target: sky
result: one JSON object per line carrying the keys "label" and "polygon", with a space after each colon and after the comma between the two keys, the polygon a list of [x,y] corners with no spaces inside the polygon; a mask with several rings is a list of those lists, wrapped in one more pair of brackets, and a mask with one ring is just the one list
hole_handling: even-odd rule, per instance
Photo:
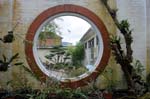
{"label": "sky", "polygon": [[58,34],[63,38],[62,41],[63,42],[68,42],[73,44],[74,45],[76,44],[87,31],[91,26],[88,22],[81,18],[74,16],[61,16],[59,17],[54,19],[54,22],[58,25],[59,29],[59,30],[61,33],[62,34]]}

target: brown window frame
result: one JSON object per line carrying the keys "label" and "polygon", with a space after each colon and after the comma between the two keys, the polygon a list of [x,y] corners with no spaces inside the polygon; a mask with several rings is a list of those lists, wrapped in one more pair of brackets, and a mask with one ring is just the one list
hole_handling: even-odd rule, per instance
{"label": "brown window frame", "polygon": [[99,73],[103,71],[107,64],[110,56],[109,38],[109,35],[107,30],[104,24],[100,18],[94,13],[87,8],[76,5],[68,4],[63,4],[65,5],[60,5],[52,7],[44,11],[39,15],[36,18],[32,23],[30,26],[26,35],[25,50],[26,55],[26,59],[30,67],[34,73],[39,76],[40,80],[45,82],[46,80],[47,75],[41,71],[36,62],[34,57],[32,47],[33,49],[33,45],[32,43],[34,39],[34,37],[40,25],[46,20],[50,17],[60,13],[74,13],[79,14],[86,17],[87,18],[91,21],[93,22],[100,32],[102,37],[104,47],[102,56],[101,60],[95,70],[89,75],[81,79],[73,81],[63,81],[62,80],[61,85],[65,87],[75,88],[83,86],[88,84],[93,80],[94,80],[98,77]]}

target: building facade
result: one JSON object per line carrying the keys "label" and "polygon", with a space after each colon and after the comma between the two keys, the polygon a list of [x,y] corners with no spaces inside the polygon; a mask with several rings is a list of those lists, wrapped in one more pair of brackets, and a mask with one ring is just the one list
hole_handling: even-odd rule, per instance
{"label": "building facade", "polygon": [[85,57],[83,61],[83,64],[88,68],[90,68],[91,65],[91,68],[95,66],[94,65],[98,56],[98,54],[99,45],[98,41],[99,43],[97,35],[92,29],[91,27],[83,36],[80,40],[80,41],[84,46]]}

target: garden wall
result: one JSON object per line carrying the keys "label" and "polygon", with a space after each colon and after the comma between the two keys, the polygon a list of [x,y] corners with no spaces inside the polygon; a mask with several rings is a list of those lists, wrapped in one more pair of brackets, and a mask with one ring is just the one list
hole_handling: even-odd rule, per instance
{"label": "garden wall", "polygon": [[[57,5],[68,4],[72,4],[82,6],[90,10],[98,16],[99,16],[104,23],[107,29],[110,34],[115,34],[116,32],[116,28],[111,18],[103,4],[98,0],[0,0],[0,28],[1,38],[2,36],[7,34],[7,31],[12,29],[17,23],[19,23],[16,28],[14,32],[15,37],[15,41],[11,44],[4,44],[0,41],[0,47],[1,47],[0,51],[1,57],[3,53],[7,53],[6,54],[7,57],[11,57],[13,54],[18,53],[20,54],[20,61],[23,62],[28,68],[28,65],[26,61],[25,48],[24,49],[25,41],[25,37],[27,33],[29,27],[34,20],[38,15],[44,11],[49,8]],[[133,49],[134,47],[134,56],[138,59],[146,66],[147,52],[146,53],[147,47],[146,43],[147,44],[149,44],[149,42],[146,38],[146,26],[145,24],[146,20],[146,16],[141,16],[146,14],[146,13],[142,11],[145,11],[145,9],[139,9],[142,15],[137,17],[144,19],[142,21],[138,19],[136,20],[132,20],[133,17],[137,19],[136,15],[139,13],[137,11],[134,16],[131,11],[129,15],[128,13],[131,8],[126,10],[123,8],[127,8],[130,7],[127,2],[131,1],[129,0],[122,2],[118,0],[117,0],[117,4],[116,6],[116,1],[114,0],[110,0],[109,3],[112,8],[117,8],[115,7],[118,6],[119,14],[119,19],[128,19],[128,17],[131,22],[132,27],[135,23],[137,25],[134,27],[135,33],[133,34],[134,42]],[[18,76],[18,78],[15,76],[21,75],[23,75],[19,77],[29,76],[27,78],[30,84],[34,85],[34,87],[39,87],[37,82],[25,72],[20,68],[16,67],[13,67],[5,73],[1,72],[0,75],[0,87],[5,86],[3,85],[7,86],[6,82],[12,79],[17,80],[17,79],[21,80]],[[113,67],[113,75],[111,75],[114,79],[112,80],[122,82],[117,86],[122,86],[123,88],[124,84],[123,74],[121,71],[120,66],[115,63],[113,57],[111,57],[109,63],[108,62],[109,67]],[[105,81],[102,76],[100,76],[97,81],[97,85],[102,88],[104,87],[106,82]],[[142,6],[143,7],[145,7],[144,2]],[[136,38],[140,38],[140,40],[138,39]],[[148,60],[147,63],[149,64]],[[148,28],[147,31],[149,31]],[[141,35],[142,32],[142,37]]]}
{"label": "garden wall", "polygon": [[146,8],[147,22],[146,20],[147,24],[147,74],[149,74],[150,72],[150,38],[149,40],[150,36],[150,27],[149,29],[150,25],[150,1],[148,0],[146,0]]}
{"label": "garden wall", "polygon": [[[130,24],[130,28],[133,29],[133,40],[134,40],[132,45],[133,49],[133,55],[135,59],[139,59],[145,67],[146,65],[146,53],[147,55],[146,51],[147,47],[146,49],[146,1],[144,0],[131,0],[133,1],[129,0],[124,1],[122,0],[117,0],[117,6],[119,7],[118,16],[119,19],[128,19],[128,20]],[[138,38],[140,39],[135,39]]]}

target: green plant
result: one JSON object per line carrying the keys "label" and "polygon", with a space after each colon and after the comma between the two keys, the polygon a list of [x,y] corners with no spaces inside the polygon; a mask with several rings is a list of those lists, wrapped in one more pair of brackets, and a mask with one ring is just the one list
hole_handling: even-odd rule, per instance
{"label": "green plant", "polygon": [[[88,98],[89,99],[103,99],[103,89],[101,89],[97,86],[98,84],[97,83],[97,79],[94,79],[92,78],[90,79],[91,83],[87,82],[86,82],[88,86],[83,88],[82,91]],[[90,71],[89,73],[91,73]],[[95,70],[95,72],[96,72],[96,71]]]}
{"label": "green plant", "polygon": [[[127,83],[129,93],[133,93],[131,94],[137,96],[144,94],[147,88],[146,87],[145,80],[144,82],[141,78],[141,75],[138,75],[134,69],[134,67],[132,63],[133,61],[133,51],[131,45],[133,41],[132,34],[132,30],[134,29],[130,29],[130,25],[128,21],[126,20],[121,20],[119,23],[119,21],[115,15],[116,15],[116,11],[112,9],[111,8],[108,3],[107,1],[109,0],[104,1],[106,0],[101,0],[102,2],[105,6],[112,18],[115,24],[120,32],[123,36],[125,43],[126,49],[123,49],[121,45],[121,43],[119,37],[115,36],[117,37],[109,38],[111,39],[110,42],[111,47],[114,57],[115,55],[116,63],[118,63],[121,67],[121,68],[124,73],[125,78]],[[144,90],[139,90],[139,87],[143,89],[145,90],[143,91]],[[138,63],[138,65],[142,65],[140,64]],[[141,69],[136,69],[139,70]],[[135,65],[137,65],[136,63]]]}
{"label": "green plant", "polygon": [[69,59],[71,59],[70,54],[65,50],[67,49],[61,46],[56,46],[51,48],[50,49],[50,54],[46,55],[45,57],[51,61],[53,63],[50,63],[54,66],[52,68],[56,69],[55,68],[57,69],[60,68],[58,69],[63,68],[67,66],[68,66],[69,63],[66,61]]}
{"label": "green plant", "polygon": [[19,54],[17,53],[14,55],[9,59],[5,57],[7,56],[3,55],[3,60],[0,60],[0,71],[5,71],[3,72],[7,71],[10,66],[16,65],[17,66],[22,64],[22,62],[18,62],[12,63],[15,59],[17,59]]}
{"label": "green plant", "polygon": [[55,91],[55,92],[57,96],[55,97],[62,99],[78,99],[76,98],[83,99],[87,99],[87,97],[80,89],[76,89],[64,88],[60,88]]}
{"label": "green plant", "polygon": [[20,67],[23,68],[24,72],[25,70],[26,72],[37,80],[40,81],[40,80],[39,76],[34,73],[33,72],[33,71],[23,64],[22,63]]}
{"label": "green plant", "polygon": [[43,26],[42,31],[39,35],[39,40],[45,41],[47,38],[48,37],[52,37],[53,38],[57,37],[57,34],[55,33],[60,33],[59,29],[60,29],[56,23],[52,21],[53,22],[48,23],[47,25]]}
{"label": "green plant", "polygon": [[83,43],[82,45],[79,41],[79,43],[77,43],[75,48],[73,50],[71,54],[72,55],[72,59],[73,65],[78,66],[78,65],[82,65],[82,61],[84,58],[84,53],[85,55],[84,48]]}
{"label": "green plant", "polygon": [[143,74],[144,69],[145,70],[143,65],[142,64],[139,60],[135,60],[133,63],[134,68],[134,72],[137,74],[142,76]]}
{"label": "green plant", "polygon": [[150,99],[150,93],[147,93],[142,96],[137,99]]}
{"label": "green plant", "polygon": [[25,66],[23,62],[20,62],[16,64],[19,66],[18,70],[20,71],[16,72],[12,72],[12,77],[13,79],[6,82],[7,86],[11,88],[12,90],[21,89],[28,89],[32,87],[32,83],[30,82],[27,74],[28,74],[32,77],[36,79],[38,81],[40,81],[40,78],[34,73],[26,66]]}
{"label": "green plant", "polygon": [[113,80],[112,75],[113,77],[113,69],[109,67],[110,68],[106,68],[102,74],[102,75],[106,80],[107,85],[105,90],[109,93],[113,93],[113,91],[117,82]]}
{"label": "green plant", "polygon": [[88,99],[87,94],[83,92],[79,87],[77,90],[76,88],[73,92],[73,95],[74,99],[78,99],[76,98],[83,99]]}
{"label": "green plant", "polygon": [[28,99],[47,99],[48,95],[49,94],[47,90],[40,90],[42,91],[38,90],[37,91],[35,90],[34,90],[30,93],[26,94],[26,97],[28,97]]}
{"label": "green plant", "polygon": [[[21,89],[25,89],[29,87],[30,87],[29,82],[27,78],[28,77],[26,77],[22,74],[18,73],[14,72],[16,73],[12,73],[13,80],[11,80],[7,81],[7,86],[10,86],[12,90]],[[18,75],[19,75],[19,76],[18,77]]]}
{"label": "green plant", "polygon": [[79,65],[79,68],[73,69],[70,71],[69,69],[67,72],[68,76],[71,77],[76,77],[81,75],[82,74],[83,74],[88,71],[86,67],[81,66],[81,68]]}
{"label": "green plant", "polygon": [[148,87],[148,91],[150,91],[150,72],[146,77],[147,87]]}
{"label": "green plant", "polygon": [[13,31],[8,31],[8,34],[6,35],[2,38],[0,38],[1,41],[3,41],[3,43],[12,43],[14,39]]}

